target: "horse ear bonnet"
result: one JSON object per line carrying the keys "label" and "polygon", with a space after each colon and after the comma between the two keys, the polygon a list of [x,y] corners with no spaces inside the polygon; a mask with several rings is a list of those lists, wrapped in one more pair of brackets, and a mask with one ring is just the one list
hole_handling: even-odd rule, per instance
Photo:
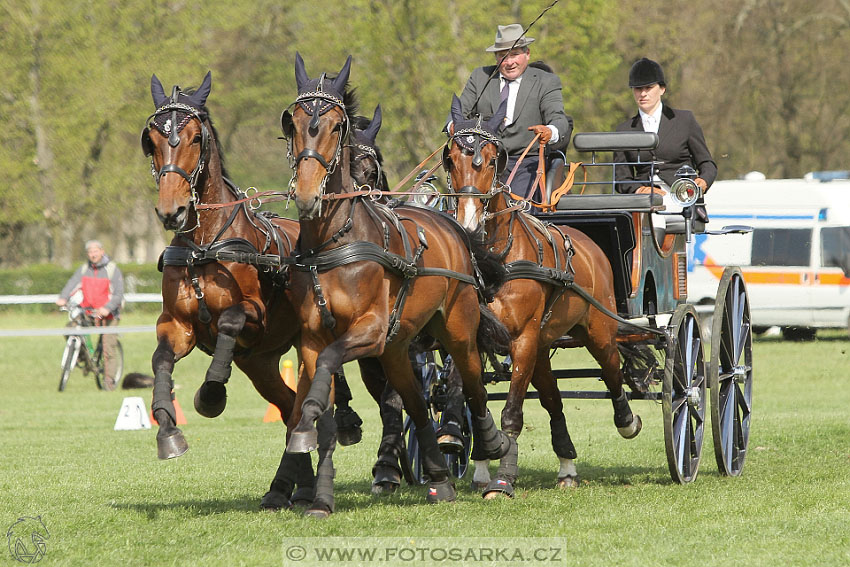
{"label": "horse ear bonnet", "polygon": [[[198,90],[185,92],[176,87],[176,101],[174,96],[166,96],[163,87],[156,75],[151,77],[151,92],[154,104],[158,110],[172,103],[177,103],[191,108],[202,120],[206,117],[205,102],[211,90],[211,72],[208,72]],[[158,112],[152,117],[149,126],[154,128],[167,137],[174,131],[179,133],[194,116],[191,112],[185,109],[176,108],[172,111]],[[176,118],[176,124],[172,124],[172,118]],[[143,132],[143,149],[145,149],[144,134]]]}
{"label": "horse ear bonnet", "polygon": [[[475,156],[476,165],[480,165],[480,149],[483,143],[494,143],[499,151],[496,162],[496,169],[499,174],[504,170],[507,164],[507,153],[501,141],[500,130],[506,114],[507,101],[503,101],[494,115],[485,122],[479,115],[469,119],[464,119],[462,115],[460,99],[454,94],[451,111],[455,135],[450,140]],[[449,156],[450,144],[447,145],[443,152],[443,168],[449,169]]]}

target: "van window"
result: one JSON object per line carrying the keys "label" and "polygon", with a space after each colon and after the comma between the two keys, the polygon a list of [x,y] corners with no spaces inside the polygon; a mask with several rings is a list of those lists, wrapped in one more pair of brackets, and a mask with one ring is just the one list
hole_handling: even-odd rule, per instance
{"label": "van window", "polygon": [[810,265],[812,234],[812,229],[755,229],[753,233],[752,246],[752,265],[777,266],[806,266]]}
{"label": "van window", "polygon": [[821,262],[823,267],[845,267],[847,263],[847,256],[850,251],[850,227],[826,227],[821,230]]}

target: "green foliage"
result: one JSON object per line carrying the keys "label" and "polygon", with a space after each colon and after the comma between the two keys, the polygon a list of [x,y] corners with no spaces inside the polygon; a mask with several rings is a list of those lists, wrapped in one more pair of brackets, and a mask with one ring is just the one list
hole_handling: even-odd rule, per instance
{"label": "green foliage", "polygon": [[[34,264],[18,268],[0,269],[0,295],[58,294],[73,273],[80,265],[72,269],[66,269],[50,264]],[[156,265],[120,264],[119,267],[124,275],[126,292],[143,293],[158,293],[161,289],[161,275],[157,270]]]}

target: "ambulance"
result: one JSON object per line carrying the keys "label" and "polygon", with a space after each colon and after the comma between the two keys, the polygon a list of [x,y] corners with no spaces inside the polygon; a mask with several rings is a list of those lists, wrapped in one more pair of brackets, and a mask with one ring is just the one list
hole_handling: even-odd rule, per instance
{"label": "ambulance", "polygon": [[[850,178],[850,172],[815,172],[802,179],[765,179],[762,174],[750,173],[742,180],[716,181],[705,196],[706,207],[710,218],[707,234],[694,234],[689,249],[688,302],[699,305],[713,304],[716,291],[724,266],[736,265],[741,267],[748,291],[753,331],[759,333],[778,326],[787,340],[808,340],[814,338],[817,328],[841,328],[850,330]],[[720,229],[728,225],[746,225],[752,227],[751,233],[712,235],[710,231]]]}

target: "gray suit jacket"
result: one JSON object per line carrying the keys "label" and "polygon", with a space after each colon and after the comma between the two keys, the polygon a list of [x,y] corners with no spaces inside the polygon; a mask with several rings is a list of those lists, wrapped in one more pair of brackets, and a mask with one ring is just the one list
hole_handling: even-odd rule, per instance
{"label": "gray suit jacket", "polygon": [[[548,145],[554,149],[565,149],[569,143],[573,127],[573,120],[564,112],[561,81],[557,75],[529,66],[523,74],[517,98],[513,123],[501,130],[502,139],[510,156],[518,156],[533,139],[534,135],[527,127],[538,125],[552,125],[557,128],[560,138],[558,143]],[[500,84],[498,72],[487,85],[487,79],[494,70],[495,66],[478,67],[473,71],[460,97],[463,111],[467,116],[479,114],[485,119],[492,117],[500,103]],[[472,108],[482,90],[484,90],[476,109]]]}
{"label": "gray suit jacket", "polygon": [[[710,188],[717,175],[717,167],[707,147],[702,130],[691,111],[670,108],[667,104],[663,104],[658,134],[659,144],[655,151],[656,158],[665,162],[656,168],[656,172],[665,183],[672,186],[677,169],[686,164],[694,168]],[[648,180],[650,165],[628,166],[623,165],[616,168],[617,180]],[[649,151],[614,152],[614,162],[636,162],[639,154],[641,161],[650,161]],[[639,114],[617,126],[617,131],[643,131],[643,124]],[[618,192],[633,192],[646,182],[632,184],[618,185]]]}

